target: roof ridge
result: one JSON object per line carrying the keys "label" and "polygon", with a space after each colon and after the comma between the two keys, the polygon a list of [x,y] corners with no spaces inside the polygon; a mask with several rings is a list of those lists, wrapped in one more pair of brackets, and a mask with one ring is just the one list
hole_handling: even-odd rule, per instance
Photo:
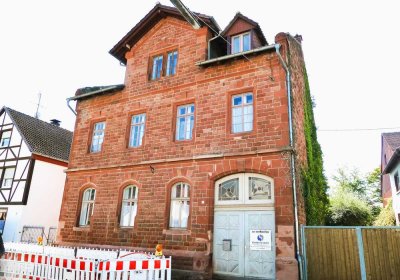
{"label": "roof ridge", "polygon": [[[9,107],[4,106],[4,108],[7,110],[5,111],[10,110],[23,115],[25,116],[44,123],[47,125],[50,125],[56,127],[57,129],[61,129],[66,131],[69,132],[73,133],[73,132],[69,130],[62,127],[56,126],[43,120],[39,119],[24,113],[16,110]],[[10,117],[12,117],[11,115]]]}

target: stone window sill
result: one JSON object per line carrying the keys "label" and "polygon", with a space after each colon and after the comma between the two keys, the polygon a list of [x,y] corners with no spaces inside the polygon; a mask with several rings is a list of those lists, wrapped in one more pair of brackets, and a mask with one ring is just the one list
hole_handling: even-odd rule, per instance
{"label": "stone window sill", "polygon": [[80,227],[73,227],[73,231],[79,231],[86,232],[90,232],[91,230],[90,226],[84,226]]}
{"label": "stone window sill", "polygon": [[191,230],[181,229],[183,230],[179,229],[164,229],[163,232],[163,234],[168,235],[191,235]]}

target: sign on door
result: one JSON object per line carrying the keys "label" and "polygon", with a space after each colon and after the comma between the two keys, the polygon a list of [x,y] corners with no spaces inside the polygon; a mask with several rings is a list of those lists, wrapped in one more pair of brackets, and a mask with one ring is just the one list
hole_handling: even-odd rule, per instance
{"label": "sign on door", "polygon": [[250,230],[250,250],[266,250],[271,251],[272,249],[272,235],[271,230]]}

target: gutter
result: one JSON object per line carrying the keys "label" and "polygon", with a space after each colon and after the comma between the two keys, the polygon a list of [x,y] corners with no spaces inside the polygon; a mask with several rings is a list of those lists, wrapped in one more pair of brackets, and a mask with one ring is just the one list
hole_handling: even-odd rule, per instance
{"label": "gutter", "polygon": [[290,164],[292,180],[293,194],[294,205],[295,223],[295,235],[296,255],[296,259],[299,261],[300,275],[302,279],[302,262],[301,257],[299,251],[299,222],[298,215],[297,192],[297,188],[295,172],[295,150],[293,136],[293,126],[292,113],[291,90],[291,75],[290,71],[281,54],[279,50],[281,46],[280,44],[276,44],[275,47],[276,54],[277,54],[282,66],[286,73],[287,96],[288,100],[288,107],[289,129],[290,147],[292,148],[291,157],[291,164]]}
{"label": "gutter", "polygon": [[65,99],[67,100],[67,104],[68,108],[72,111],[75,116],[77,115],[77,112],[71,107],[70,102],[73,100],[70,98]]}
{"label": "gutter", "polygon": [[[237,53],[223,56],[207,60],[195,63],[196,66],[203,66],[211,64],[222,61],[228,60],[235,57],[240,57],[249,54],[257,53],[262,52],[267,50],[276,49],[277,46],[279,46],[279,44],[273,44],[275,45],[270,45],[251,50],[244,52]],[[216,37],[212,38],[213,39]]]}
{"label": "gutter", "polygon": [[390,173],[393,169],[395,167],[396,163],[400,158],[400,147],[398,148],[397,148],[391,157],[388,163],[383,171],[382,170],[382,175]]}
{"label": "gutter", "polygon": [[104,93],[110,91],[121,90],[126,86],[122,85],[114,85],[107,87],[94,91],[83,94],[76,96],[71,97],[66,99],[68,108],[76,115],[77,115],[77,112],[71,107],[70,103],[71,101],[75,101],[95,95],[100,93]]}

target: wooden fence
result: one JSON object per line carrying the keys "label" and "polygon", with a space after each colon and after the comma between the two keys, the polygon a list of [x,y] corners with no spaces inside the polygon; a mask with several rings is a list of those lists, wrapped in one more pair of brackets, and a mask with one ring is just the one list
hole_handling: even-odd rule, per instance
{"label": "wooden fence", "polygon": [[317,279],[333,279],[337,280],[342,279],[346,280],[357,279],[400,279],[400,227],[328,227],[302,226],[302,236],[303,278],[312,280]]}

